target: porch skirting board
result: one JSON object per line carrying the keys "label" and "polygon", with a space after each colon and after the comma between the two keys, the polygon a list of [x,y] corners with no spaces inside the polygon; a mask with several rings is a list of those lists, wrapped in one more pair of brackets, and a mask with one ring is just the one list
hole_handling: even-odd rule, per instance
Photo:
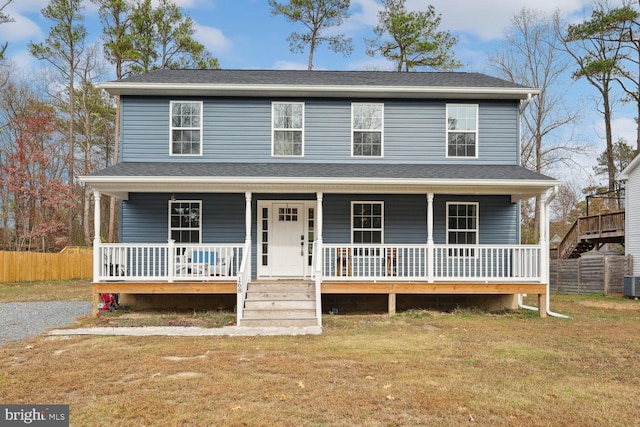
{"label": "porch skirting board", "polygon": [[100,294],[105,293],[140,294],[231,294],[235,295],[237,292],[237,283],[234,279],[233,281],[199,282],[138,282],[134,283],[126,282],[109,282],[93,283],[92,288],[92,313],[98,313],[98,305],[100,302]]}
{"label": "porch skirting board", "polygon": [[[546,317],[547,310],[546,303],[547,284],[537,283],[487,283],[441,282],[437,283],[411,282],[396,283],[392,282],[341,281],[324,281],[321,286],[321,294],[385,294],[389,296],[388,304],[389,314],[395,314],[396,308],[396,295],[400,294],[419,295],[501,295],[534,294],[538,296],[538,305],[540,317]],[[99,295],[103,293],[150,294],[237,294],[237,281],[217,281],[215,282],[137,282],[133,283],[125,282],[115,282],[93,283],[92,290],[93,313],[98,313]]]}
{"label": "porch skirting board", "polygon": [[400,294],[419,295],[500,295],[533,294],[538,296],[538,305],[540,317],[547,317],[546,301],[547,285],[539,283],[483,283],[445,282],[433,283],[415,282],[393,283],[385,282],[323,281],[321,288],[322,294],[385,294],[389,295],[388,306],[390,316],[396,313],[396,295]]}

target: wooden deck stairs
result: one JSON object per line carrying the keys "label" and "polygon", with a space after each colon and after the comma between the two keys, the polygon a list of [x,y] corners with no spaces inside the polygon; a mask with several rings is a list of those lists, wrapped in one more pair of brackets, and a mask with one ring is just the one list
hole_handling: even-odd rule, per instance
{"label": "wooden deck stairs", "polygon": [[595,248],[599,249],[603,245],[607,243],[615,243],[624,244],[624,215],[624,211],[606,212],[595,215],[585,216],[578,218],[558,246],[557,254],[559,259],[578,258],[583,253],[587,252]]}
{"label": "wooden deck stairs", "polygon": [[306,281],[282,281],[256,281],[248,284],[244,307],[243,316],[240,322],[240,326],[259,327],[299,327],[316,326],[318,322],[316,315],[316,304],[315,283]]}

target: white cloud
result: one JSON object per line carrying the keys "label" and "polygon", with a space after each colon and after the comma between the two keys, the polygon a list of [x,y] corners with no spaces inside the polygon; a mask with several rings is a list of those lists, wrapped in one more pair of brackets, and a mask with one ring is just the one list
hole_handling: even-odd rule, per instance
{"label": "white cloud", "polygon": [[624,138],[629,145],[635,148],[637,136],[636,120],[632,117],[620,117],[612,119],[612,134],[614,142],[620,138]]}
{"label": "white cloud", "polygon": [[44,35],[45,33],[41,27],[18,10],[14,9],[10,9],[7,7],[3,12],[9,15],[14,21],[0,25],[0,40],[11,42],[22,41],[28,41],[33,39],[38,40],[44,39]]}
{"label": "white cloud", "polygon": [[[584,6],[590,4],[588,0],[537,0],[534,5],[528,0],[497,0],[489,1],[467,0],[432,0],[428,3],[433,5],[437,14],[441,15],[441,23],[439,29],[456,33],[467,33],[472,34],[484,40],[493,40],[501,37],[504,29],[510,25],[511,18],[525,6],[537,10],[549,13],[559,9],[564,14],[572,14],[582,10]],[[425,0],[407,0],[406,6],[408,10],[426,10]],[[359,3],[368,3],[372,0],[358,0]]]}
{"label": "white cloud", "polygon": [[273,69],[278,70],[306,70],[308,65],[307,63],[302,63],[290,61],[279,60],[274,63]]}
{"label": "white cloud", "polygon": [[195,30],[194,39],[202,44],[216,56],[218,53],[227,51],[232,46],[232,42],[224,36],[223,32],[218,28],[202,25],[195,23]]}

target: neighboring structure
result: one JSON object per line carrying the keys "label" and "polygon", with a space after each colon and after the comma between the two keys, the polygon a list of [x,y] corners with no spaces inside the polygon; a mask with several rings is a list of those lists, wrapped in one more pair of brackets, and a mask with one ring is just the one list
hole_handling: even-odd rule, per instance
{"label": "neighboring structure", "polygon": [[640,154],[618,175],[617,180],[626,182],[625,189],[625,254],[633,256],[633,276],[640,277]]}
{"label": "neighboring structure", "polygon": [[[321,324],[322,298],[338,301],[355,294],[384,295],[393,314],[397,295],[496,295],[539,294],[540,315],[546,315],[548,275],[548,207],[558,181],[520,167],[519,123],[522,108],[539,91],[477,73],[429,73],[229,70],[160,70],[101,85],[109,92],[121,96],[121,156],[119,164],[80,178],[94,189],[96,217],[94,292],[119,292],[137,294],[235,294],[239,325],[260,324],[265,317],[278,324]],[[122,198],[120,244],[103,244],[99,234],[101,193]],[[541,241],[536,245],[520,245],[519,200],[541,195]]]}

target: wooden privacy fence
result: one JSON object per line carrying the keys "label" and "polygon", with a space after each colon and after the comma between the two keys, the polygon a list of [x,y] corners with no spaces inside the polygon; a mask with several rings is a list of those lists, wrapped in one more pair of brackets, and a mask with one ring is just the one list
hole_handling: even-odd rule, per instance
{"label": "wooden privacy fence", "polygon": [[0,251],[0,282],[40,281],[53,280],[84,279],[91,279],[93,271],[92,253],[50,253],[22,252]]}
{"label": "wooden privacy fence", "polygon": [[590,255],[572,259],[551,259],[550,264],[550,291],[573,294],[622,294],[624,290],[624,276],[632,274],[632,256],[612,255]]}

